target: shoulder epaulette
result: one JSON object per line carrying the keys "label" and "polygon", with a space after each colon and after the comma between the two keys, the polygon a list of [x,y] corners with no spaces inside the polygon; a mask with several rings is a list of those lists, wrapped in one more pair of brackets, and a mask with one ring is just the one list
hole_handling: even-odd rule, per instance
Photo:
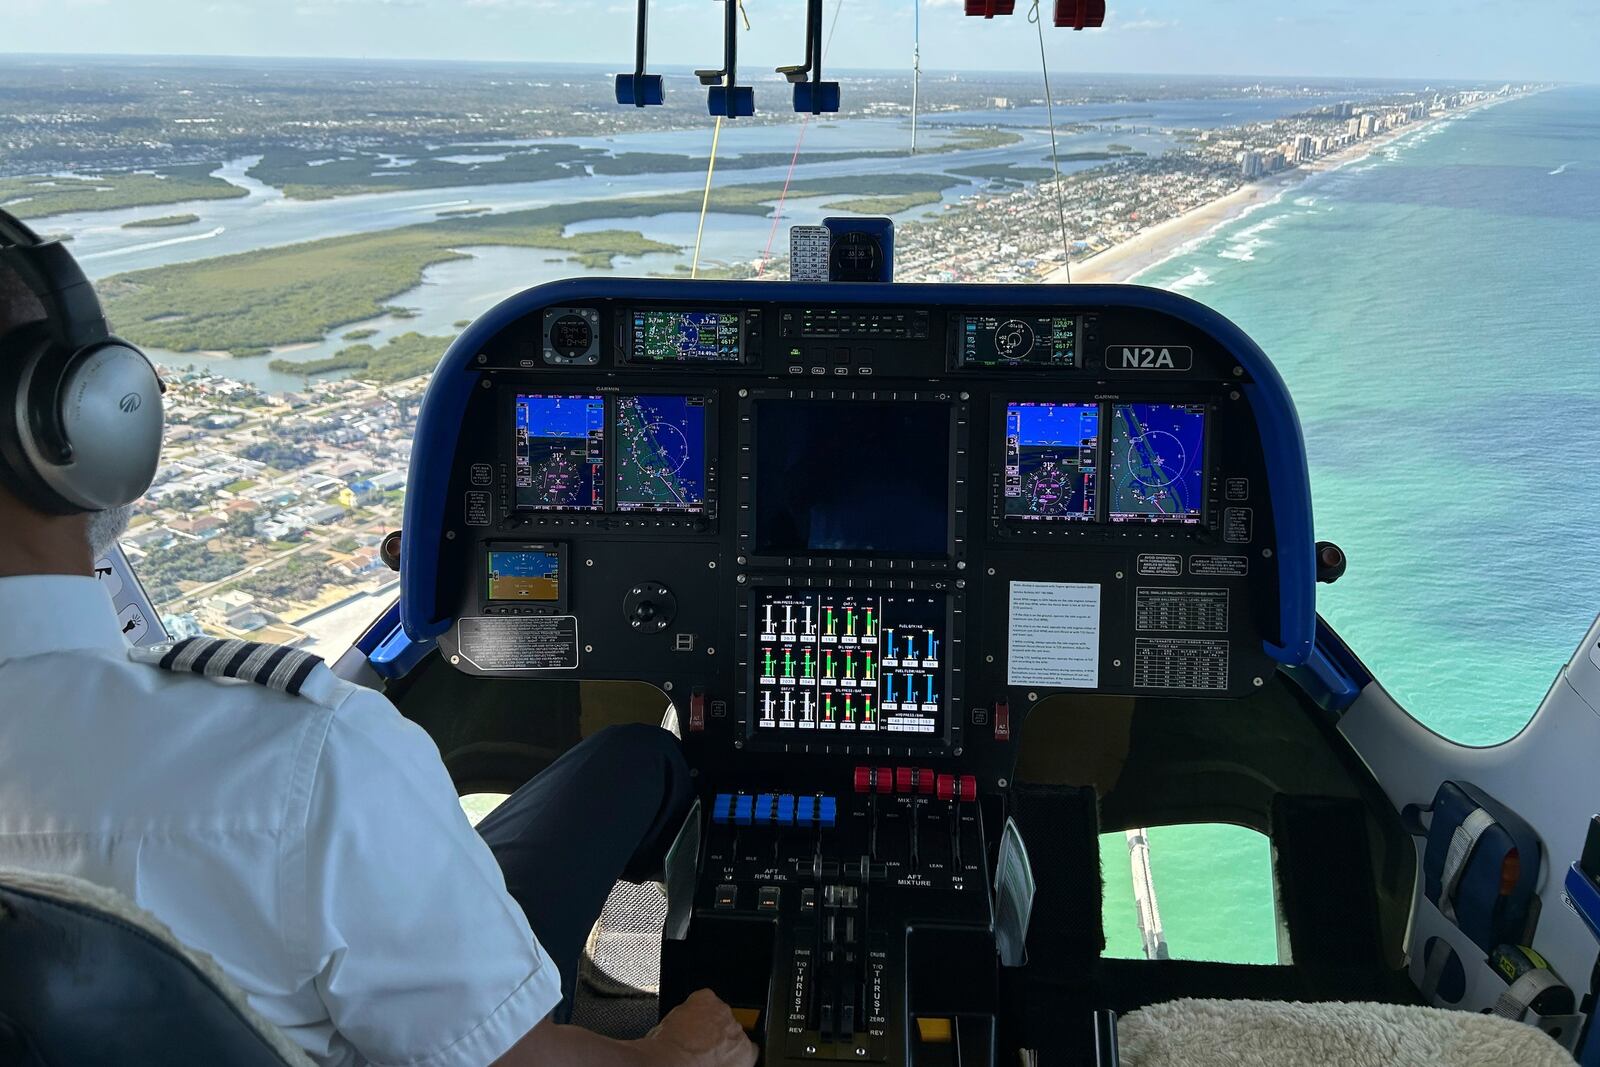
{"label": "shoulder epaulette", "polygon": [[167,645],[151,646],[149,660],[164,670],[193,673],[208,677],[238,679],[251,682],[292,695],[299,695],[303,685],[323,660],[318,656],[283,645],[204,637],[192,637]]}

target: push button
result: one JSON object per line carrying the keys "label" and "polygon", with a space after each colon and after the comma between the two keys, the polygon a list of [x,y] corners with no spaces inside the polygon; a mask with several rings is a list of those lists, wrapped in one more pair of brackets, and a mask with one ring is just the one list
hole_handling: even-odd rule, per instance
{"label": "push button", "polygon": [[721,910],[729,910],[737,908],[737,885],[724,883],[716,887],[714,902],[715,908]]}
{"label": "push button", "polygon": [[780,905],[780,886],[760,886],[758,897],[758,911],[774,912],[778,910]]}

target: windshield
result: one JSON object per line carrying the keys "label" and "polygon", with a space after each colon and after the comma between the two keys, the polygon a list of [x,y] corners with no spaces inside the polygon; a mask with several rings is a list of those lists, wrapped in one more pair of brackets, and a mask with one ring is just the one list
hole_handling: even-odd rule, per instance
{"label": "windshield", "polygon": [[633,4],[560,5],[532,0],[122,0],[13,1],[0,60],[0,204],[67,241],[100,288],[114,328],[162,364],[170,387],[168,447],[125,545],[171,631],[301,642],[334,656],[396,595],[377,544],[399,526],[414,419],[427,375],[453,337],[495,301],[530,285],[579,274],[785,279],[789,227],[851,212],[893,219],[898,281],[1135,282],[1178,290],[1221,310],[1257,339],[1286,376],[1306,429],[1319,537],[1340,543],[1352,562],[1339,585],[1319,588],[1319,609],[1413,715],[1458,742],[1494,743],[1521,728],[1600,603],[1595,507],[1600,507],[1599,322],[1587,297],[1600,270],[1600,90],[1591,85],[1600,19],[1588,0],[1550,0],[1503,22],[1438,2],[1323,6],[1112,2],[1104,29],[1075,33],[1025,18],[968,19],[954,0],[826,0],[826,72],[843,86],[837,114],[795,114],[775,66],[804,57],[802,4],[745,2],[740,79],[755,87],[755,116],[714,123],[692,69],[721,64],[722,5],[657,0],[650,58],[667,77],[664,107],[617,106],[612,75],[633,69]]}

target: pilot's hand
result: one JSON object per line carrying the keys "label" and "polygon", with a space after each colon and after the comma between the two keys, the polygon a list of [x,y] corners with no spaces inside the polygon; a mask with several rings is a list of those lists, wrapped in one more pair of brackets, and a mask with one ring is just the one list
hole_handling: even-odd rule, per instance
{"label": "pilot's hand", "polygon": [[649,1048],[650,1061],[663,1067],[754,1067],[758,1051],[734,1017],[729,1007],[707,988],[694,993],[665,1016],[660,1023],[643,1041]]}

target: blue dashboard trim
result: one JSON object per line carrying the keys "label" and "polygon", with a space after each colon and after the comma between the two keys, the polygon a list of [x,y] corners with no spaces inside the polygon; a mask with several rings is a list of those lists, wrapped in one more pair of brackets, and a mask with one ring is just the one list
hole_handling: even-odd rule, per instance
{"label": "blue dashboard trim", "polygon": [[400,608],[398,598],[385,609],[385,610],[361,635],[354,643],[354,647],[365,655],[369,655],[391,635],[399,623]]}
{"label": "blue dashboard trim", "polygon": [[566,305],[587,300],[706,300],[755,303],[774,300],[866,306],[1036,306],[1064,298],[1075,305],[1142,309],[1168,315],[1207,333],[1238,361],[1245,394],[1257,419],[1271,489],[1278,546],[1281,628],[1278,642],[1265,642],[1266,654],[1286,665],[1306,664],[1311,657],[1316,633],[1314,544],[1308,464],[1299,420],[1285,383],[1263,351],[1237,326],[1216,311],[1182,295],[1137,285],[1081,285],[1058,289],[1034,285],[958,285],[687,281],[604,277],[571,279],[537,286],[507,298],[475,321],[448,347],[426,391],[416,429],[405,508],[401,549],[401,624],[413,640],[428,641],[447,631],[453,619],[438,604],[437,573],[445,524],[446,492],[462,417],[480,376],[474,371],[478,351],[506,327],[548,305]]}

